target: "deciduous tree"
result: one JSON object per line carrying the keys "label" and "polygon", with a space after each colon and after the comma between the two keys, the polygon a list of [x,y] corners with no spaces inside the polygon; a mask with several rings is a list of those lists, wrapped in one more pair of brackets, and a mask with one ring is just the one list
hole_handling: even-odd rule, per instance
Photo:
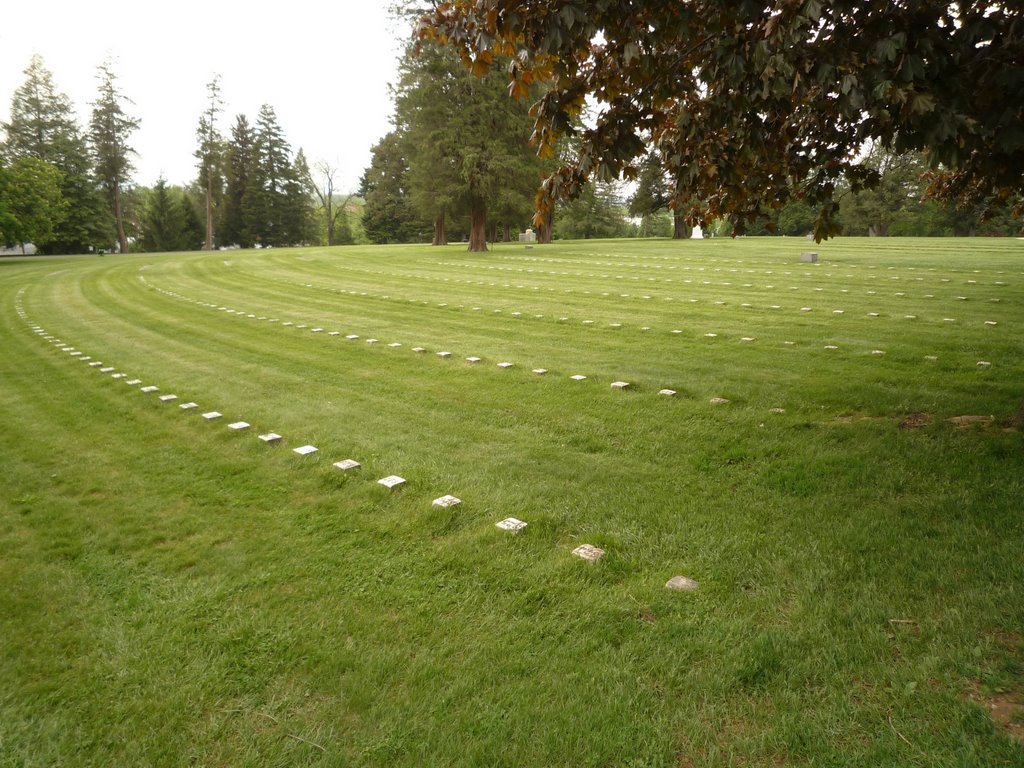
{"label": "deciduous tree", "polygon": [[649,137],[665,160],[667,172],[680,183],[681,198],[698,201],[686,213],[692,224],[728,216],[735,232],[795,197],[817,206],[816,238],[837,234],[835,191],[842,183],[855,190],[878,183],[878,173],[862,163],[858,152],[869,139],[894,152],[926,150],[934,175],[931,193],[964,201],[1022,199],[1024,184],[1024,5],[1019,2],[891,2],[884,0],[693,1],[680,3],[646,0],[454,0],[438,4],[420,22],[421,38],[449,43],[473,70],[482,75],[498,65],[507,70],[512,95],[525,96],[538,78],[551,84],[535,105],[535,141],[542,153],[551,153],[590,98],[600,105],[598,121],[581,131],[578,155],[546,178],[537,201],[541,212],[550,209],[556,196],[579,194],[587,179],[635,178]]}

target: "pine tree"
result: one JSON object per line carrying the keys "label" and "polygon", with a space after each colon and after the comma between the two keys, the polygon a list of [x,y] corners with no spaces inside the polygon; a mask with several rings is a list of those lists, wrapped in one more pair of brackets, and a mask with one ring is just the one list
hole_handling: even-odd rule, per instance
{"label": "pine tree", "polygon": [[134,151],[128,143],[129,136],[139,127],[139,120],[126,115],[121,105],[123,101],[130,102],[117,88],[117,80],[109,61],[99,66],[98,78],[100,82],[98,98],[94,104],[89,134],[97,179],[107,192],[109,205],[114,218],[117,239],[121,253],[127,253],[128,247],[125,225],[123,193],[130,184],[134,168],[131,159]]}
{"label": "pine tree", "polygon": [[226,245],[236,244],[245,247],[252,247],[254,240],[252,232],[247,228],[244,213],[244,200],[253,164],[253,155],[254,133],[245,115],[239,114],[232,129],[231,139],[226,148],[224,204],[221,211],[220,232],[220,241]]}
{"label": "pine tree", "polygon": [[405,138],[398,131],[391,131],[372,148],[371,163],[361,178],[359,193],[365,200],[362,221],[366,235],[373,243],[396,243],[415,242],[420,239],[423,222],[413,209],[410,197],[409,168]]}
{"label": "pine tree", "polygon": [[102,199],[91,179],[91,163],[85,140],[79,128],[69,98],[56,90],[51,72],[45,67],[41,56],[34,55],[24,73],[27,81],[12,96],[9,122],[2,125],[6,139],[0,147],[0,155],[8,164],[27,157],[38,159],[55,167],[61,174],[60,189],[64,202],[62,219],[53,222],[52,236],[40,250],[51,253],[80,253],[103,241],[111,227]]}
{"label": "pine tree", "polygon": [[220,78],[217,74],[207,85],[208,99],[208,106],[200,117],[197,133],[198,146],[194,155],[199,162],[199,174],[198,183],[204,189],[206,228],[204,249],[209,250],[213,248],[215,210],[223,194],[224,181],[222,168],[224,152],[224,143],[217,128],[217,118],[222,110],[222,102],[220,96]]}
{"label": "pine tree", "polygon": [[145,251],[166,252],[178,250],[183,239],[184,221],[184,211],[179,201],[175,199],[172,189],[168,187],[165,179],[161,177],[147,196],[143,209],[140,244]]}
{"label": "pine tree", "polygon": [[294,234],[294,210],[289,210],[288,194],[295,192],[290,147],[278,122],[275,112],[270,105],[263,104],[256,122],[253,148],[252,165],[245,189],[242,205],[243,223],[255,241],[265,246],[291,245],[290,239]]}

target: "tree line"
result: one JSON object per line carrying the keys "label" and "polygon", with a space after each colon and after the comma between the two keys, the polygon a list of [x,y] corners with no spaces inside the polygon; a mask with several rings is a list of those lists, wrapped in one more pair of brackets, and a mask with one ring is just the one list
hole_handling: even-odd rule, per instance
{"label": "tree line", "polygon": [[197,178],[187,187],[172,187],[162,178],[151,188],[135,185],[131,138],[140,121],[130,114],[131,101],[119,90],[117,78],[109,62],[98,69],[99,88],[87,126],[79,126],[69,98],[58,90],[41,57],[34,55],[25,71],[26,81],[13,93],[9,122],[2,124],[4,135],[0,147],[0,242],[7,246],[32,242],[42,253],[79,253],[101,250],[175,251],[226,246],[250,247],[352,242],[350,196],[336,195],[334,188],[335,169],[323,162],[310,167],[301,149],[294,153],[271,105],[263,105],[253,123],[243,114],[237,115],[226,138],[219,129],[222,106],[219,77],[208,83],[208,106],[199,117],[196,135]]}

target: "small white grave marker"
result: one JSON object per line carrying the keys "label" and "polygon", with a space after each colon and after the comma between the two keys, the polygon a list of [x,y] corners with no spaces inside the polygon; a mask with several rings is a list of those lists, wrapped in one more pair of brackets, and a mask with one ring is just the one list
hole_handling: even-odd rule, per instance
{"label": "small white grave marker", "polygon": [[996,326],[998,322],[994,321],[986,321],[983,323],[987,326]]}
{"label": "small white grave marker", "polygon": [[497,367],[504,369],[510,368],[514,365],[510,362],[501,362],[497,364]]}
{"label": "small white grave marker", "polygon": [[661,389],[658,393],[659,395],[671,397],[676,395],[678,393],[674,390],[670,389]]}
{"label": "small white grave marker", "polygon": [[258,439],[265,443],[269,444],[273,444],[278,442],[282,440],[282,436],[276,433],[271,432],[264,434],[258,436]]}
{"label": "small white grave marker", "polygon": [[419,347],[415,347],[411,350],[415,353],[423,353],[426,351],[425,348]]}
{"label": "small white grave marker", "polygon": [[547,370],[542,368],[536,368],[532,370],[532,372],[537,375],[543,375],[547,373]]}
{"label": "small white grave marker", "polygon": [[96,367],[103,366],[103,363],[99,361],[94,361],[89,363],[89,367]]}
{"label": "small white grave marker", "polygon": [[323,328],[317,327],[311,329],[312,334],[313,333],[321,333],[323,330]]}
{"label": "small white grave marker", "polygon": [[193,402],[189,402],[180,405],[179,408],[182,410],[191,410],[196,408],[199,406]]}
{"label": "small white grave marker", "polygon": [[742,342],[751,342],[755,341],[755,338],[751,337],[743,337],[739,340]]}
{"label": "small white grave marker", "polygon": [[885,351],[881,350],[873,350],[872,349],[871,354],[875,356],[883,356],[886,354]]}
{"label": "small white grave marker", "polygon": [[769,413],[778,415],[779,414],[784,414],[786,409],[777,407],[769,409]]}
{"label": "small white grave marker", "polygon": [[405,483],[405,479],[396,475],[392,475],[381,479],[377,483],[389,489],[392,489]]}
{"label": "small white grave marker", "polygon": [[127,374],[121,373],[116,373],[112,374],[111,378],[116,379],[122,379],[127,377]]}
{"label": "small white grave marker", "polygon": [[317,452],[318,450],[315,446],[309,445],[305,445],[294,449],[293,450],[294,453],[301,456],[306,456]]}
{"label": "small white grave marker", "polygon": [[698,582],[684,576],[675,576],[666,583],[666,588],[671,590],[682,591],[694,591],[699,587]]}
{"label": "small white grave marker", "polygon": [[443,508],[445,509],[457,506],[462,503],[460,499],[452,495],[445,495],[432,501],[432,506]]}
{"label": "small white grave marker", "polygon": [[251,426],[249,423],[243,421],[240,421],[229,424],[228,427],[230,429],[236,431],[247,429]]}
{"label": "small white grave marker", "polygon": [[611,383],[611,389],[623,390],[629,388],[630,386],[629,382],[620,381],[616,381]]}
{"label": "small white grave marker", "polygon": [[925,360],[927,360],[931,362],[934,362],[938,360],[938,357],[933,355],[927,355],[929,356],[925,356]]}
{"label": "small white grave marker", "polygon": [[222,417],[222,413],[215,411],[211,411],[202,414],[202,418],[205,420],[214,420]]}
{"label": "small white grave marker", "polygon": [[715,397],[709,401],[711,405],[723,405],[728,404],[731,402],[727,399],[719,397]]}
{"label": "small white grave marker", "polygon": [[281,324],[284,327],[289,327],[293,325],[294,325],[294,323],[290,321],[288,321]]}
{"label": "small white grave marker", "polygon": [[344,337],[348,340],[355,340],[359,339],[359,335],[351,334]]}
{"label": "small white grave marker", "polygon": [[139,379],[131,379],[126,382],[127,384],[131,386],[135,386],[141,383],[143,381]]}
{"label": "small white grave marker", "polygon": [[496,527],[502,530],[511,532],[512,533],[517,533],[526,528],[528,524],[525,522],[513,517],[510,517],[496,523]]}
{"label": "small white grave marker", "polygon": [[437,356],[443,359],[446,359],[452,356],[452,352],[442,351],[437,353]]}
{"label": "small white grave marker", "polygon": [[338,469],[344,471],[349,471],[361,467],[360,463],[352,459],[347,459],[334,463],[333,466]]}
{"label": "small white grave marker", "polygon": [[159,387],[152,385],[141,387],[140,391],[144,393],[150,393],[154,392],[159,391]]}
{"label": "small white grave marker", "polygon": [[587,377],[585,375],[577,374],[570,377],[573,380],[577,381],[581,381],[586,380]]}
{"label": "small white grave marker", "polygon": [[177,395],[171,394],[167,394],[159,396],[159,400],[163,402],[172,402],[178,399]]}
{"label": "small white grave marker", "polygon": [[710,338],[716,338],[718,334],[713,332],[709,332],[704,334],[705,337]]}
{"label": "small white grave marker", "polygon": [[465,358],[466,362],[471,363],[471,364],[480,362],[481,358],[473,356],[472,356]]}
{"label": "small white grave marker", "polygon": [[605,554],[604,550],[589,544],[583,544],[572,551],[573,555],[592,563],[596,562],[602,558]]}
{"label": "small white grave marker", "polygon": [[374,338],[370,338],[366,340],[367,345],[368,344],[374,344],[378,343],[378,340]]}
{"label": "small white grave marker", "polygon": [[402,344],[398,342],[392,342],[387,345],[391,348],[397,348],[402,346]]}
{"label": "small white grave marker", "polygon": [[991,362],[985,361],[978,361],[977,363],[977,367],[982,368],[987,368],[991,367]]}
{"label": "small white grave marker", "polygon": [[332,331],[327,334],[332,337],[336,337],[340,335],[340,332],[336,331]]}

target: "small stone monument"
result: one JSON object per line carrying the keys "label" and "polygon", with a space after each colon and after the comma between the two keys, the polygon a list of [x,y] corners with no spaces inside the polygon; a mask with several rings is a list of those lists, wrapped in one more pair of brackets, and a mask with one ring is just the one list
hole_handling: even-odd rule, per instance
{"label": "small stone monument", "polygon": [[294,449],[293,450],[294,453],[300,456],[307,456],[317,452],[318,450],[315,446],[309,445],[305,445]]}
{"label": "small stone monument", "polygon": [[679,575],[674,577],[667,582],[665,586],[668,589],[679,591],[693,591],[697,589],[699,585],[697,582],[687,577]]}
{"label": "small stone monument", "polygon": [[804,263],[814,263],[818,262],[818,252],[803,252],[800,256],[800,261]]}
{"label": "small stone monument", "polygon": [[594,563],[600,560],[605,554],[605,551],[593,545],[587,544],[583,544],[572,551],[572,554],[589,562]]}
{"label": "small stone monument", "polygon": [[432,506],[446,509],[457,506],[462,503],[460,499],[452,495],[445,495],[432,501]]}
{"label": "small stone monument", "polygon": [[392,475],[378,480],[378,484],[390,489],[403,485],[406,482],[404,478],[396,475]]}
{"label": "small stone monument", "polygon": [[527,527],[528,523],[525,522],[513,517],[510,517],[496,523],[496,527],[502,530],[510,532],[514,534],[518,533]]}
{"label": "small stone monument", "polygon": [[338,469],[344,471],[349,471],[361,467],[360,463],[352,459],[347,459],[334,463],[333,466]]}

